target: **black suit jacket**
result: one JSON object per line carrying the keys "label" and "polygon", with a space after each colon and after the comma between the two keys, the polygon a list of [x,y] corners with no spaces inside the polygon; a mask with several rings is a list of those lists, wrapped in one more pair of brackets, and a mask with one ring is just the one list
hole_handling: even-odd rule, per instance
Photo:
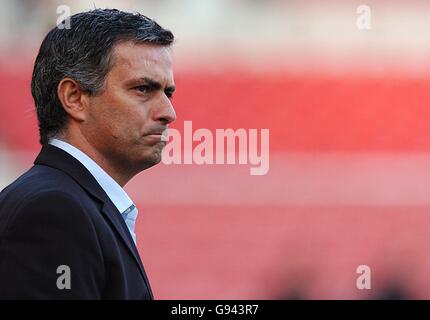
{"label": "black suit jacket", "polygon": [[[119,212],[92,175],[81,163],[64,151],[51,145],[45,145],[34,163],[33,167],[0,193],[0,299],[153,299],[152,291],[138,252],[125,223]],[[70,267],[70,289],[64,287],[68,272],[60,266]]]}

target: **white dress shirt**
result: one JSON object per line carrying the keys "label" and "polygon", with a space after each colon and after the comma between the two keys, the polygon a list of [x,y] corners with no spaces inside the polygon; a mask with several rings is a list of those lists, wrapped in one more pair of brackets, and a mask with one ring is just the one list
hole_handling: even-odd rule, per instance
{"label": "white dress shirt", "polygon": [[85,166],[87,170],[91,173],[110,199],[116,207],[125,221],[132,237],[136,244],[135,225],[138,211],[133,202],[121,186],[110,176],[93,160],[79,149],[64,141],[57,139],[50,139],[48,143],[63,150],[72,156]]}

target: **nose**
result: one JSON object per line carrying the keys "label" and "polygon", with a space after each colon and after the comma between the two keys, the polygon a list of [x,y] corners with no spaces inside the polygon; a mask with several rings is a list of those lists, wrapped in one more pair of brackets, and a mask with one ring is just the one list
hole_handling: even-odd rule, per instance
{"label": "nose", "polygon": [[159,107],[157,108],[156,109],[153,115],[154,117],[154,121],[159,121],[165,125],[175,121],[176,119],[176,113],[174,108],[170,100],[166,97],[164,97],[160,103]]}

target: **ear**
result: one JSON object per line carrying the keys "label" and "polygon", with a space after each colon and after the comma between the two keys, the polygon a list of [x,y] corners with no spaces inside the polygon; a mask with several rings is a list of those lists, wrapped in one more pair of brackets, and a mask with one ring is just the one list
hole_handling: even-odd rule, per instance
{"label": "ear", "polygon": [[85,121],[87,116],[88,108],[88,97],[81,89],[76,81],[70,78],[63,78],[58,85],[57,89],[57,93],[60,101],[64,109],[69,116],[77,121]]}

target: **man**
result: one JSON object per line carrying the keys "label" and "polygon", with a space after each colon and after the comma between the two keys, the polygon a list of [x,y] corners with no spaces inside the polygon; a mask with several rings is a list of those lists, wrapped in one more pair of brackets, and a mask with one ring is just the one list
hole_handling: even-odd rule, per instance
{"label": "man", "polygon": [[136,174],[160,162],[162,150],[166,143],[167,126],[177,118],[171,102],[174,86],[170,48],[174,38],[172,33],[145,16],[109,9],[103,10],[97,9],[71,16],[70,29],[53,28],[48,34],[42,44],[35,63],[32,80],[32,93],[36,106],[42,149],[31,169],[2,191],[0,195],[0,299],[153,299],[152,291],[136,247],[136,237],[133,230],[138,210],[122,188]]}

